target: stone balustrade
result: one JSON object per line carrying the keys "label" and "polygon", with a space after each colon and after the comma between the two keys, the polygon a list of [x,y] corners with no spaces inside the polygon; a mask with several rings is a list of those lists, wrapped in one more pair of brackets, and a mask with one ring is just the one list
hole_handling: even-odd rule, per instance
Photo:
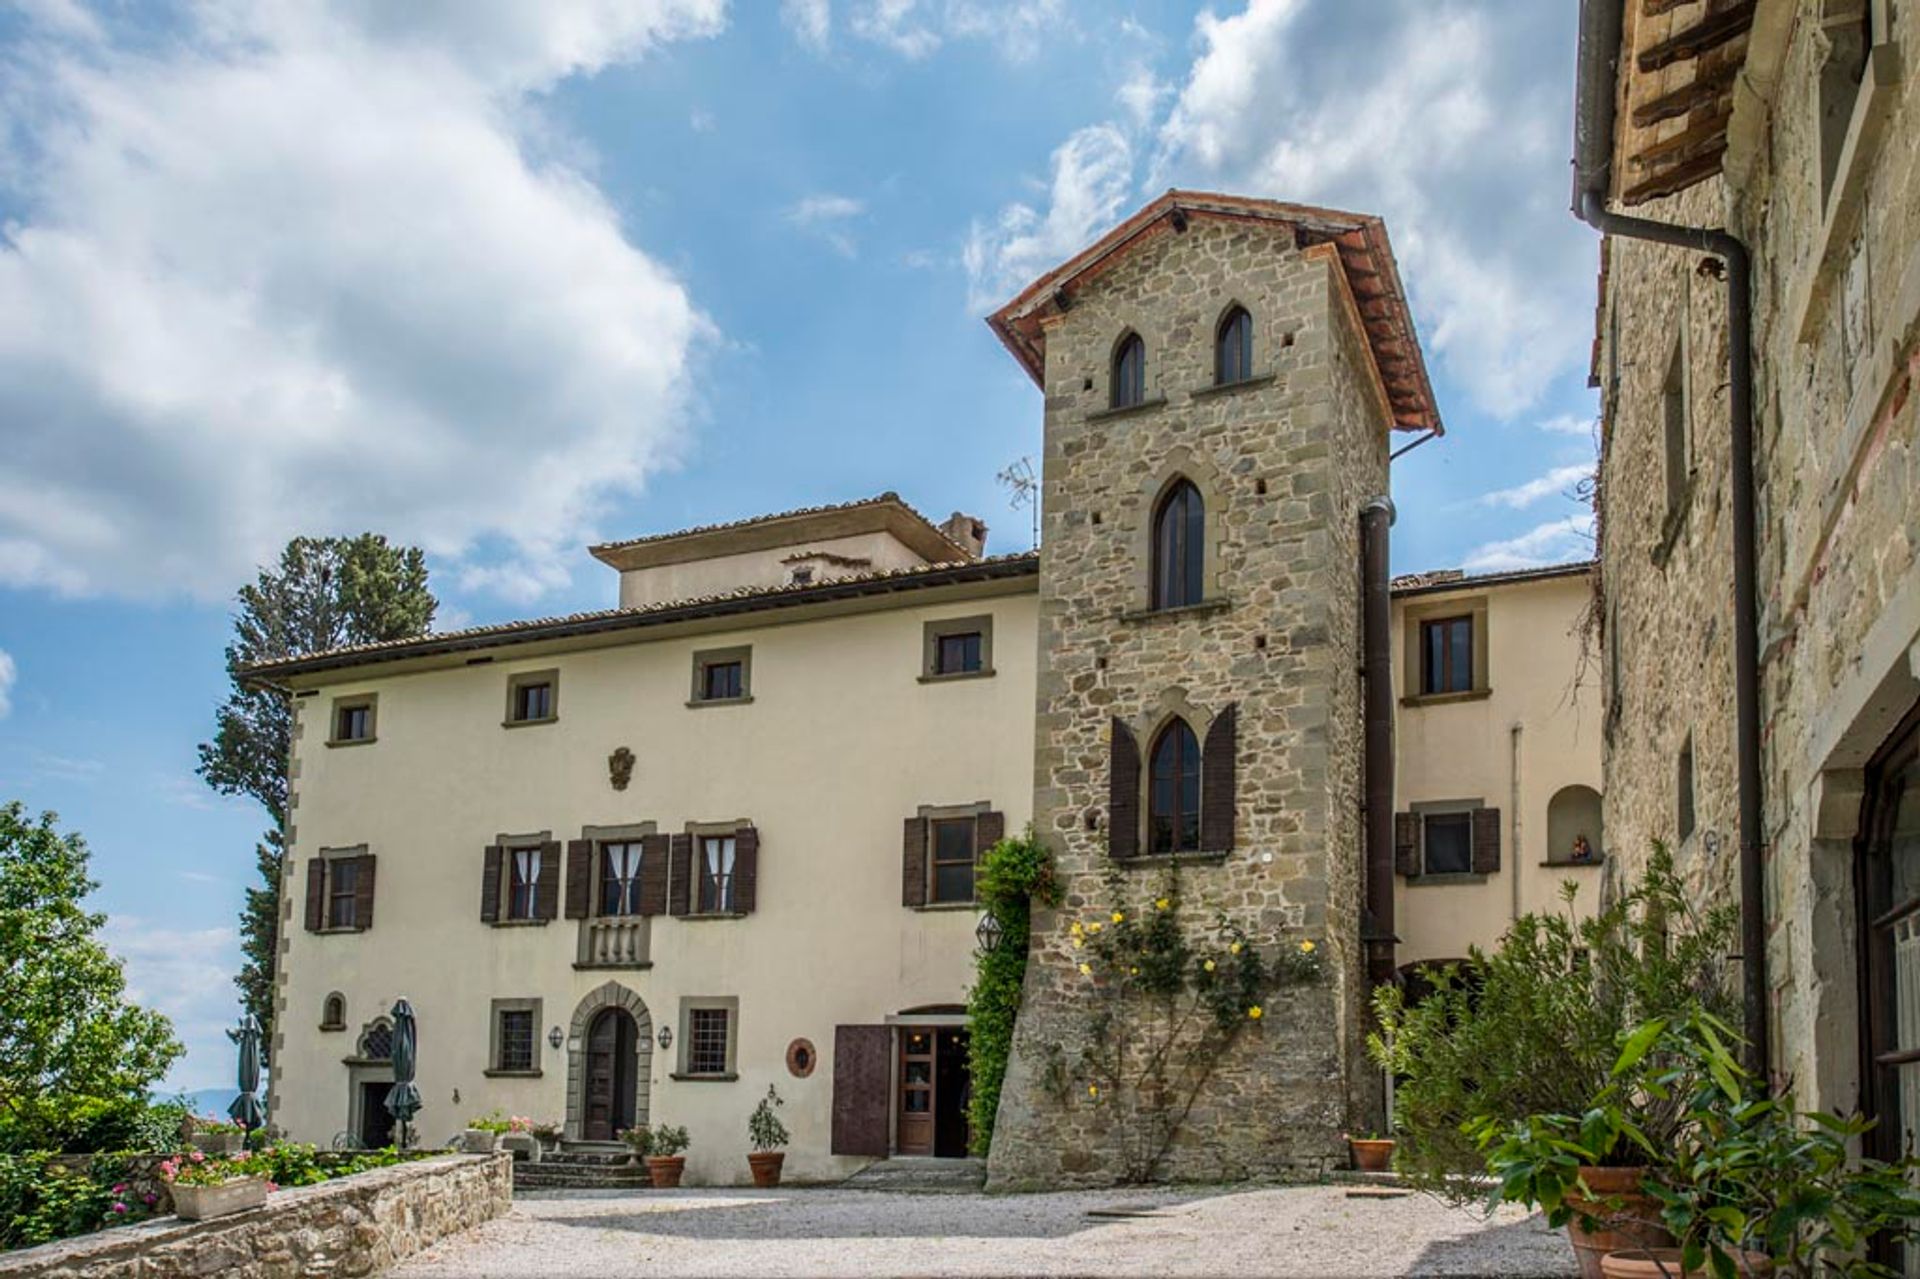
{"label": "stone balustrade", "polygon": [[629,968],[646,966],[650,961],[650,923],[644,916],[592,918],[581,922],[578,968]]}

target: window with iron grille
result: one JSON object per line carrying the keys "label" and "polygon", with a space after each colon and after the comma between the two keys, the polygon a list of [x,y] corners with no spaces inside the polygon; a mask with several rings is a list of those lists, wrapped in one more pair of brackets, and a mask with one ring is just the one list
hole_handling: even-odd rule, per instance
{"label": "window with iron grille", "polygon": [[361,1038],[359,1055],[366,1060],[384,1061],[390,1059],[392,1054],[393,1031],[390,1023],[381,1021],[367,1029]]}
{"label": "window with iron grille", "polygon": [[727,1073],[730,1012],[724,1008],[697,1008],[689,1010],[687,1064],[687,1073],[695,1075],[717,1075]]}
{"label": "window with iron grille", "polygon": [[504,1071],[530,1071],[534,1069],[534,1019],[532,1010],[503,1010],[499,1013],[498,1042],[498,1059],[496,1069]]}

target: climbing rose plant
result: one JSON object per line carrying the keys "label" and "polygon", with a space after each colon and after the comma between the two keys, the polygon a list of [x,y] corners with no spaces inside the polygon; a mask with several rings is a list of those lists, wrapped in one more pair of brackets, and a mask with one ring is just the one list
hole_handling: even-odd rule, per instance
{"label": "climbing rose plant", "polygon": [[1059,904],[1060,894],[1050,853],[1029,828],[1020,836],[1001,840],[986,853],[975,872],[976,901],[999,921],[1003,932],[996,947],[977,957],[976,981],[969,995],[970,1028],[969,1053],[972,1090],[969,1103],[970,1143],[974,1155],[985,1156],[991,1141],[1023,992],[1034,903],[1050,908]]}

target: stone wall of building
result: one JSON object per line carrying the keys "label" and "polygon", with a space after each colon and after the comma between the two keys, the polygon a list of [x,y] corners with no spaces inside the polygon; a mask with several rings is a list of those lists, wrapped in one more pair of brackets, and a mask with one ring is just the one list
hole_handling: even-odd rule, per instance
{"label": "stone wall of building", "polygon": [[[1027,989],[989,1167],[995,1186],[1107,1183],[1122,1175],[1113,1101],[1090,1098],[1080,1063],[1095,997],[1068,928],[1107,907],[1109,751],[1115,717],[1133,728],[1145,763],[1155,731],[1176,711],[1204,738],[1206,722],[1230,704],[1238,708],[1236,846],[1180,868],[1185,917],[1198,931],[1223,911],[1269,948],[1312,938],[1327,948],[1329,974],[1319,985],[1288,990],[1219,1062],[1159,1174],[1215,1180],[1317,1167],[1341,1155],[1360,1080],[1359,834],[1358,513],[1361,500],[1386,488],[1386,422],[1330,248],[1297,250],[1290,228],[1200,220],[1138,248],[1081,290],[1048,334],[1035,823],[1058,857],[1066,905],[1036,919]],[[1209,553],[1205,606],[1148,613],[1147,545],[1155,502],[1177,475],[1193,481],[1207,502]],[[1255,320],[1254,382],[1213,389],[1214,326],[1235,301]],[[1131,329],[1146,340],[1147,404],[1109,412],[1109,366],[1118,341]],[[1167,860],[1142,856],[1125,867],[1120,889],[1129,908],[1147,905],[1161,884]]]}
{"label": "stone wall of building", "polygon": [[0,1255],[0,1275],[13,1279],[178,1279],[215,1274],[240,1279],[319,1274],[353,1277],[380,1273],[435,1242],[504,1214],[512,1204],[511,1156],[500,1154],[484,1156],[449,1156],[377,1170],[318,1185],[273,1192],[266,1207],[199,1223],[169,1217]]}
{"label": "stone wall of building", "polygon": [[[1920,9],[1869,4],[1878,45],[1857,85],[1831,74],[1847,27],[1823,25],[1839,8],[1821,0],[1764,0],[1757,11],[1724,180],[1638,211],[1673,221],[1730,226],[1749,244],[1754,260],[1762,739],[1772,1056],[1777,1079],[1794,1083],[1802,1105],[1852,1107],[1859,1098],[1853,862],[1865,763],[1920,694],[1920,570],[1913,553],[1920,529],[1920,398],[1912,394],[1920,363],[1920,95],[1913,92]],[[1608,749],[1608,831],[1657,831],[1679,723],[1662,723],[1664,705],[1679,705],[1710,753],[1696,745],[1701,829],[1719,832],[1718,850],[1690,849],[1689,872],[1729,886],[1736,869],[1729,512],[1723,286],[1680,251],[1614,240],[1606,301],[1619,332],[1624,397],[1610,417],[1605,471],[1605,582],[1621,621],[1623,710]],[[1662,491],[1646,451],[1660,431],[1647,383],[1671,336],[1672,300],[1682,278],[1690,281],[1689,321],[1699,445],[1693,510],[1710,519],[1663,574],[1644,555],[1651,495]],[[1850,125],[1822,135],[1823,114]]]}

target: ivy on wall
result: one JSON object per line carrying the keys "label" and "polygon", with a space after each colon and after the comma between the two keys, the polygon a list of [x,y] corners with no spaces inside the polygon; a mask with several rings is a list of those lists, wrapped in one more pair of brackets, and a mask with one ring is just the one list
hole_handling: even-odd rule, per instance
{"label": "ivy on wall", "polygon": [[972,1154],[983,1157],[989,1149],[1022,996],[1034,904],[1050,908],[1059,904],[1060,894],[1050,853],[1029,828],[1019,836],[1004,839],[988,850],[975,872],[975,900],[998,920],[1002,930],[997,945],[976,957],[976,980],[969,997],[971,1095],[969,1109]]}

